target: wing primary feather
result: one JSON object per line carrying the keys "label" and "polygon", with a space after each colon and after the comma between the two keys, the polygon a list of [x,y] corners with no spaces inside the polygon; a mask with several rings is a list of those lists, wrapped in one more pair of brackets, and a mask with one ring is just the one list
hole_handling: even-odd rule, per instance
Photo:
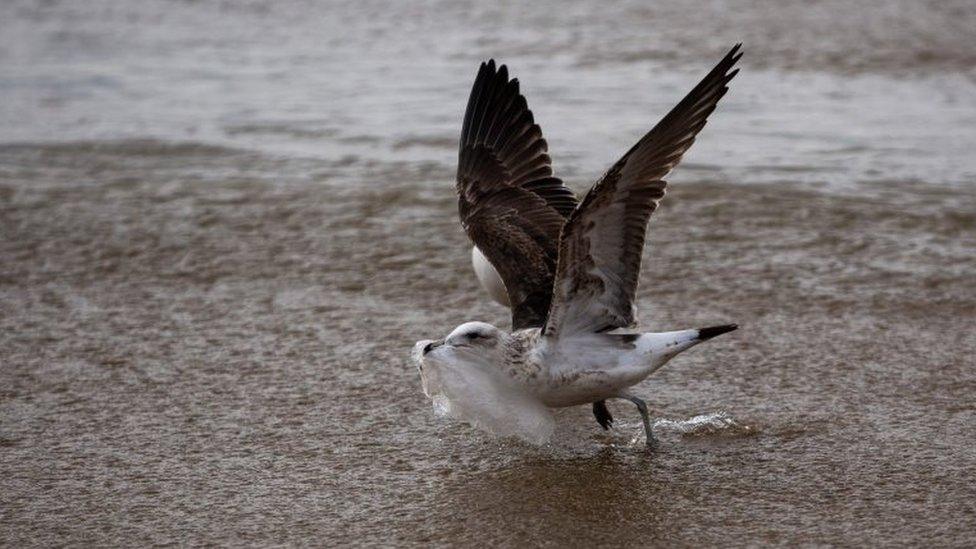
{"label": "wing primary feather", "polygon": [[462,124],[457,177],[458,209],[462,224],[469,236],[500,274],[513,307],[513,327],[540,327],[549,308],[560,232],[567,217],[578,203],[575,194],[553,175],[547,144],[523,95],[517,79],[509,80],[508,68],[491,59],[480,65],[469,98]]}
{"label": "wing primary feather", "polygon": [[680,161],[728,89],[727,84],[739,71],[732,66],[741,58],[741,44],[736,44],[697,85],[617,162],[608,171],[590,190],[569,217],[561,235],[552,299],[543,332],[549,336],[585,332],[597,332],[633,326],[636,321],[635,299],[648,220],[666,191],[665,177]]}

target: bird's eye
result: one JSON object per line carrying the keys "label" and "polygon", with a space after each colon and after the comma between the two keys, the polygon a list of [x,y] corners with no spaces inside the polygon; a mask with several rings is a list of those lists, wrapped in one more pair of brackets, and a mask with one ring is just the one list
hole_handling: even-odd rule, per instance
{"label": "bird's eye", "polygon": [[477,340],[477,339],[485,337],[481,333],[472,332],[467,334],[467,338],[470,340]]}

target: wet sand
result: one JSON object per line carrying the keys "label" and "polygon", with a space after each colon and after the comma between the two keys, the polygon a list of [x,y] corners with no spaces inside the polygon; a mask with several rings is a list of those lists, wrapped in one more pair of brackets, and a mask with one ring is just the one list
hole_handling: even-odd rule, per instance
{"label": "wet sand", "polygon": [[891,544],[965,546],[976,543],[976,366],[976,189],[882,180],[853,195],[785,185],[676,184],[652,220],[639,294],[643,326],[659,330],[737,321],[741,329],[682,355],[638,388],[659,418],[683,421],[701,414],[727,412],[741,427],[683,434],[662,423],[655,453],[629,442],[641,429],[632,407],[612,402],[619,427],[604,434],[583,407],[560,414],[560,435],[553,447],[537,448],[435,418],[407,355],[414,340],[445,333],[459,322],[477,317],[507,326],[506,312],[486,299],[469,269],[467,241],[457,224],[449,167],[421,164],[362,164],[362,185],[349,185],[343,161],[297,159],[204,145],[142,141],[0,146],[0,543],[7,546],[279,543],[553,545]]}

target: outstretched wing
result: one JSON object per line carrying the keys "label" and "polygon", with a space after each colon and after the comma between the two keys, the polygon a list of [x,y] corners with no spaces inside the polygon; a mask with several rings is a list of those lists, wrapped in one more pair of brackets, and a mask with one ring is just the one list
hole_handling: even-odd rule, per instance
{"label": "outstretched wing", "polygon": [[635,297],[647,224],[650,216],[665,193],[666,183],[663,179],[679,162],[705,124],[708,116],[728,89],[727,84],[738,71],[731,68],[742,55],[737,44],[700,83],[649,132],[616,163],[587,194],[566,223],[561,239],[552,301],[545,327],[546,335],[598,332],[633,326],[636,318]]}
{"label": "outstretched wing", "polygon": [[576,196],[557,178],[553,177],[545,139],[519,89],[518,80],[509,80],[505,65],[496,70],[494,60],[481,65],[469,99],[461,133],[457,186],[461,222],[467,234],[489,260],[503,280],[512,307],[513,329],[542,326],[549,308],[560,232],[565,220],[577,205]]}

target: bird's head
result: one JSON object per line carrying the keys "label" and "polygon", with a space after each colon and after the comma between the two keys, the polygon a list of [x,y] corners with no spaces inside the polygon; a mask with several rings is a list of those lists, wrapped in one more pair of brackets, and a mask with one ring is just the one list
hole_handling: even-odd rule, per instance
{"label": "bird's head", "polygon": [[424,363],[431,361],[472,362],[481,365],[496,363],[503,359],[504,350],[508,341],[509,335],[503,331],[488,323],[475,321],[462,324],[441,340],[424,340],[417,342],[414,348],[414,357],[422,372]]}
{"label": "bird's head", "polygon": [[426,396],[431,399],[436,415],[463,420],[501,436],[513,435],[537,444],[545,443],[552,434],[554,426],[551,414],[542,402],[512,379],[509,368],[504,367],[513,359],[513,351],[520,347],[509,333],[483,322],[468,322],[457,327],[441,340],[420,340],[414,347],[413,357],[418,367]]}
{"label": "bird's head", "polygon": [[499,366],[504,361],[510,335],[487,323],[481,322],[467,322],[457,327],[442,340],[421,340],[415,344],[412,355],[420,373],[425,394],[435,400],[440,395],[459,401],[472,399],[465,393],[476,393],[492,386],[502,378]]}

